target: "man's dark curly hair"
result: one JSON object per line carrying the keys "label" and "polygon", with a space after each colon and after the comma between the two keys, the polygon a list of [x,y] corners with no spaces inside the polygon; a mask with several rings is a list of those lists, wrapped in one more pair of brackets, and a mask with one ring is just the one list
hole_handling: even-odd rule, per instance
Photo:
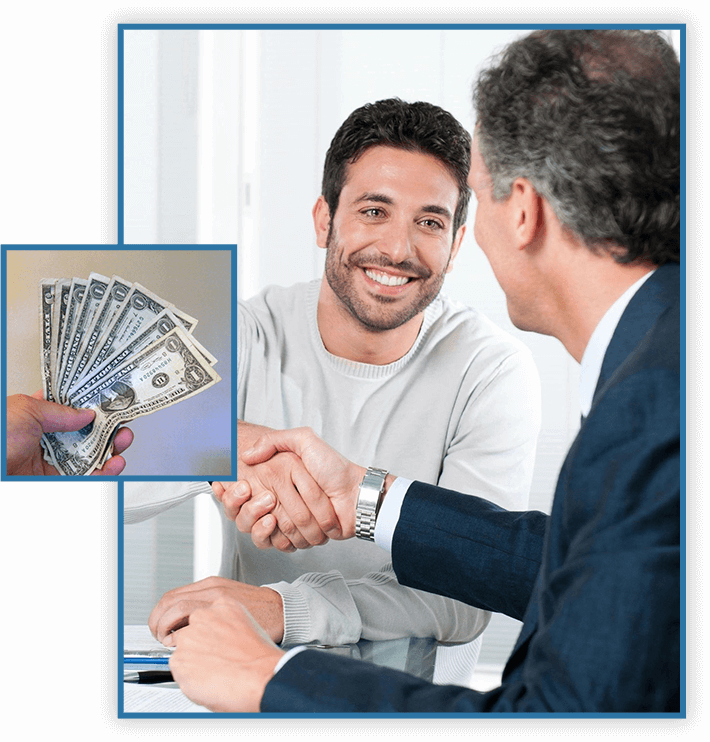
{"label": "man's dark curly hair", "polygon": [[439,107],[425,102],[408,103],[394,97],[365,105],[353,111],[337,131],[326,154],[322,185],[322,192],[332,216],[336,212],[341,191],[346,182],[348,165],[355,163],[364,152],[371,147],[381,145],[432,155],[441,161],[453,177],[458,187],[459,195],[453,222],[454,236],[460,225],[466,221],[470,190],[467,184],[470,161],[471,136],[452,115]]}
{"label": "man's dark curly hair", "polygon": [[680,262],[680,64],[672,47],[659,33],[636,30],[539,30],[507,47],[494,65],[480,76],[473,95],[477,114],[476,135],[479,149],[492,178],[494,198],[507,199],[514,179],[524,177],[550,203],[560,222],[593,250],[608,250],[620,264],[646,260],[658,265],[671,261]]}

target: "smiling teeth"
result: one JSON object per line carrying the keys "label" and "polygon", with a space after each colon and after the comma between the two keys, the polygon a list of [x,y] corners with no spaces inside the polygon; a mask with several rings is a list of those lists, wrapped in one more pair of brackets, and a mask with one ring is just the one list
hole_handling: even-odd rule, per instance
{"label": "smiling teeth", "polygon": [[404,276],[395,276],[379,272],[375,272],[370,270],[365,270],[365,272],[368,277],[376,282],[386,286],[400,286],[406,284],[410,279]]}

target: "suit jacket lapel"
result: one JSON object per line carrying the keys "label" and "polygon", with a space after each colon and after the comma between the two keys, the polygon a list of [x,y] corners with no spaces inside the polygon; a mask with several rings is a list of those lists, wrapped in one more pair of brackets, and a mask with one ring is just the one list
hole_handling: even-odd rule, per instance
{"label": "suit jacket lapel", "polygon": [[662,312],[667,308],[677,295],[680,278],[680,266],[676,264],[665,264],[657,269],[633,297],[624,312],[615,331],[604,358],[599,378],[594,395],[595,399],[618,368],[629,356],[655,323]]}

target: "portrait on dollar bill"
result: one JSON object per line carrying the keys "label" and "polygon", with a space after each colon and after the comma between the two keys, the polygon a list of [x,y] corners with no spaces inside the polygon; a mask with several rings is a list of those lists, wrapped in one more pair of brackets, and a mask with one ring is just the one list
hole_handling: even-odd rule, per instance
{"label": "portrait on dollar bill", "polygon": [[133,430],[134,442],[124,454],[126,466],[121,476],[201,477],[228,476],[231,472],[231,281],[232,255],[230,249],[118,249],[99,245],[85,249],[51,246],[7,249],[7,394],[33,394],[41,389],[43,398],[67,406],[92,409],[96,414],[91,424],[75,432],[46,432],[41,441],[45,460],[63,476],[85,476],[100,468],[111,457],[113,440],[123,425]]}

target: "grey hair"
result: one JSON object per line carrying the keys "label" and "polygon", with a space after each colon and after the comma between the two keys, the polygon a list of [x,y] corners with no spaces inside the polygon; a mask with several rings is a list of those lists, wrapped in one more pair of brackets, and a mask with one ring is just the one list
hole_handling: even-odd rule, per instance
{"label": "grey hair", "polygon": [[680,259],[680,66],[673,48],[660,34],[633,30],[540,30],[508,46],[493,66],[481,74],[474,93],[479,151],[491,175],[494,198],[506,199],[516,178],[527,178],[540,195],[547,200],[561,223],[593,250],[608,250],[619,263],[649,260],[656,264]]}

